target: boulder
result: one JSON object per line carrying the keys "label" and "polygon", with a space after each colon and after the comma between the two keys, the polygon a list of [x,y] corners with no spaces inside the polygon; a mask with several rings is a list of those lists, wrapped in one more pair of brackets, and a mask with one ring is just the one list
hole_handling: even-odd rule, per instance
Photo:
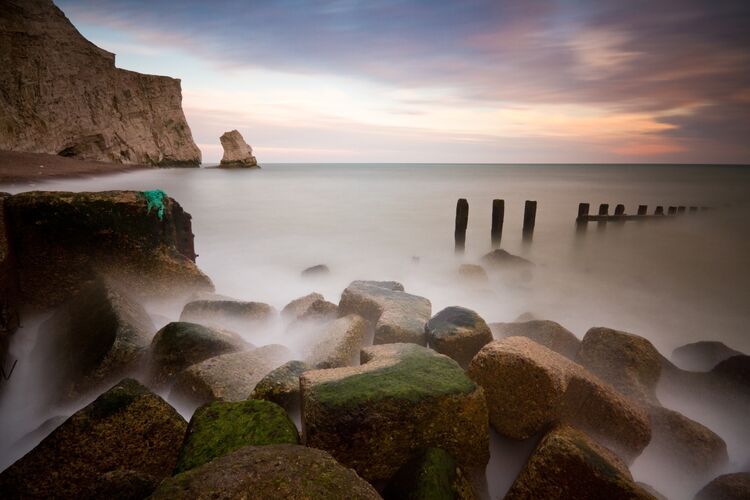
{"label": "boulder", "polygon": [[152,379],[157,386],[171,381],[177,374],[190,366],[215,356],[244,350],[250,347],[237,334],[204,326],[199,324],[181,321],[170,323],[157,332],[151,343]]}
{"label": "boulder", "polygon": [[125,379],[69,418],[31,451],[0,474],[0,490],[6,498],[77,498],[83,496],[102,474],[119,469],[126,469],[153,476],[159,480],[169,475],[174,467],[187,425],[184,419],[167,403],[134,380]]}
{"label": "boulder", "polygon": [[482,257],[481,262],[489,267],[496,269],[527,269],[533,267],[533,263],[525,258],[511,254],[505,250],[499,249],[495,249]]}
{"label": "boulder", "polygon": [[124,500],[141,500],[148,497],[157,487],[162,480],[150,474],[139,471],[127,469],[117,469],[103,474],[97,478],[89,489],[89,493],[84,497],[91,500],[109,500],[113,499]]}
{"label": "boulder", "polygon": [[327,265],[317,265],[304,269],[301,273],[301,277],[313,277],[326,275],[330,275],[330,270]]}
{"label": "boulder", "polygon": [[489,325],[494,337],[501,338],[516,336],[526,337],[564,356],[569,359],[574,360],[578,351],[581,341],[571,332],[558,323],[548,320],[526,319],[523,315],[514,322],[510,323],[492,323]]}
{"label": "boulder", "polygon": [[422,500],[435,499],[458,500],[472,500],[478,498],[469,480],[450,455],[446,452],[438,448],[430,448],[403,466],[389,483],[383,493],[384,500]]}
{"label": "boulder", "polygon": [[176,474],[192,469],[240,448],[251,445],[290,444],[299,444],[299,437],[297,429],[282,408],[274,403],[262,400],[249,400],[238,402],[212,402],[197,409],[190,420],[174,473]]}
{"label": "boulder", "polygon": [[322,295],[318,293],[312,293],[308,295],[294,300],[285,306],[281,313],[281,317],[289,321],[302,320],[326,320],[333,319],[337,317],[338,306],[332,303],[326,301]]}
{"label": "boulder", "polygon": [[260,168],[257,163],[256,159],[253,155],[252,149],[245,141],[241,134],[236,130],[225,132],[219,139],[224,151],[223,156],[220,163],[220,167],[239,168]]}
{"label": "boulder", "polygon": [[253,350],[226,354],[210,358],[189,367],[177,375],[170,397],[188,406],[196,406],[213,401],[243,401],[251,394],[257,383],[272,370],[282,364],[291,357],[291,353],[282,345],[268,345]]}
{"label": "boulder", "polygon": [[740,354],[728,358],[722,361],[713,368],[710,373],[715,376],[732,385],[741,392],[746,394],[750,394],[750,356],[746,355]]}
{"label": "boulder", "polygon": [[612,499],[622,500],[647,499],[651,500],[655,498],[634,482],[626,465],[611,451],[595,442],[582,432],[571,427],[563,425],[554,428],[544,436],[517,477],[506,495],[504,500],[535,499],[555,500],[572,499]]}
{"label": "boulder", "polygon": [[261,399],[271,401],[280,405],[289,411],[298,410],[300,407],[300,386],[299,379],[302,374],[313,367],[301,361],[290,361],[271,371],[257,383],[250,397],[254,399]]}
{"label": "boulder", "polygon": [[623,394],[636,400],[659,404],[655,392],[661,373],[661,356],[655,347],[645,338],[632,334],[607,328],[596,327],[590,329],[583,338],[576,358],[577,362],[613,386]]}
{"label": "boulder", "polygon": [[188,471],[163,481],[155,493],[151,496],[151,500],[190,500],[208,498],[236,499],[243,498],[302,500],[314,499],[323,500],[376,500],[380,498],[376,490],[353,471],[339,464],[325,451],[297,445],[281,444],[282,445],[247,446]]}
{"label": "boulder", "polygon": [[700,341],[693,343],[687,344],[677,348],[672,353],[671,360],[682,369],[692,371],[709,371],[722,361],[733,356],[739,355],[743,353],[730,348],[723,343],[718,341]]}
{"label": "boulder", "polygon": [[467,373],[476,383],[484,388],[491,424],[496,431],[505,436],[516,439],[527,439],[555,422],[569,423],[583,430],[628,462],[637,457],[650,441],[651,433],[648,415],[641,405],[628,399],[572,361],[529,339],[522,337],[509,337],[502,340],[492,342],[483,347],[470,363]]}
{"label": "boulder", "polygon": [[463,368],[467,367],[471,360],[482,347],[493,340],[489,326],[475,311],[461,307],[453,306],[444,309],[431,318],[426,324],[425,329],[429,346],[437,351],[450,357],[459,363]]}
{"label": "boulder", "polygon": [[339,318],[326,327],[322,334],[322,338],[311,349],[306,362],[318,369],[335,368],[351,366],[357,363],[360,350],[363,346],[367,333],[367,323],[362,317],[356,314],[351,314],[344,317]]}
{"label": "boulder", "polygon": [[354,281],[343,292],[340,300],[338,315],[343,317],[353,313],[358,314],[368,321],[374,328],[373,344],[404,343],[415,343],[421,345],[426,345],[426,337],[424,328],[431,315],[431,302],[425,298],[405,293],[402,286],[395,282]]}
{"label": "boulder", "polygon": [[113,278],[137,300],[187,295],[194,290],[213,290],[213,283],[196,266],[190,217],[176,201],[164,195],[160,199],[161,206],[154,209],[144,193],[132,191],[84,192],[79,193],[34,191],[7,197],[3,200],[11,245],[15,258],[19,298],[22,303],[34,309],[44,309],[64,303],[99,274]]}
{"label": "boulder", "polygon": [[4,199],[12,195],[0,191],[0,360],[1,366],[5,366],[5,361],[11,334],[17,330],[20,325],[20,320],[15,259],[11,250],[10,239],[5,216]]}
{"label": "boulder", "polygon": [[150,338],[155,329],[146,311],[121,288],[103,279],[98,279],[82,289],[66,304],[55,312],[51,318],[41,326],[39,339],[34,349],[45,366],[51,367],[56,375],[52,378],[61,385],[55,388],[66,396],[73,397],[89,390],[109,387],[129,373],[137,369],[147,350]]}
{"label": "boulder", "polygon": [[361,366],[304,372],[300,378],[303,432],[307,446],[324,449],[345,465],[353,468],[368,481],[387,481],[406,463],[425,448],[438,447],[450,453],[464,470],[484,468],[489,460],[489,440],[486,404],[482,390],[469,379],[455,361],[426,348],[412,344],[388,344],[362,349]]}
{"label": "boulder", "polygon": [[187,321],[232,330],[242,331],[254,325],[272,320],[276,315],[276,310],[271,306],[265,303],[230,300],[196,300],[185,305],[180,317],[180,321]]}
{"label": "boulder", "polygon": [[11,0],[4,3],[0,15],[0,60],[4,70],[0,75],[0,107],[3,111],[0,129],[0,150],[45,153],[106,162],[168,166],[199,166],[202,154],[194,141],[183,111],[180,80],[163,76],[148,75],[117,68],[114,54],[98,47],[83,37],[54,3],[46,0]]}
{"label": "boulder", "polygon": [[482,266],[474,264],[460,264],[458,271],[459,275],[465,282],[473,284],[486,284],[490,281],[487,272]]}
{"label": "boulder", "polygon": [[715,478],[699,491],[694,498],[694,500],[747,500],[750,496],[750,472],[740,472],[738,473],[725,474]]}

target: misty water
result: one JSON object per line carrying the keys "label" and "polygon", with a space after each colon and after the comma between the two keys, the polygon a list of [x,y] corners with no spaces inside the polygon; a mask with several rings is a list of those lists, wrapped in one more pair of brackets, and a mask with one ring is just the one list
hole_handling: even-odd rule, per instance
{"label": "misty water", "polygon": [[[145,170],[94,178],[57,180],[31,185],[0,186],[1,191],[55,190],[78,191],[162,189],[192,214],[198,265],[213,279],[218,293],[241,299],[266,302],[280,309],[293,299],[314,291],[337,303],[343,289],[354,279],[395,280],[403,283],[407,292],[430,298],[434,314],[446,306],[459,305],[474,309],[488,322],[512,321],[524,312],[561,323],[581,338],[591,326],[607,326],[647,337],[667,358],[677,346],[700,340],[719,340],[739,351],[750,353],[750,168],[711,166],[647,166],[601,165],[572,166],[276,164],[257,170],[181,169]],[[45,382],[29,357],[40,318],[28,318],[13,340],[10,358],[20,360],[0,404],[0,469],[25,453],[45,435],[24,436],[51,417],[69,415],[88,401],[63,409],[41,405]],[[490,250],[491,203],[493,198],[505,199],[505,220],[501,247],[536,263],[530,278],[516,279],[490,274],[490,284],[472,285],[459,279],[458,264],[473,263]],[[579,202],[590,202],[594,214],[600,203],[625,204],[627,213],[635,213],[638,204],[654,206],[708,206],[712,210],[663,220],[589,225],[585,232],[576,232],[575,219]],[[726,441],[731,459],[727,470],[738,470],[750,462],[750,431],[724,425],[719,410],[659,394],[664,404],[710,427]],[[503,495],[534,443],[515,443],[494,436],[488,478],[493,497]],[[676,499],[687,493],[666,479],[645,452],[631,467],[634,476]],[[456,199],[467,198],[470,209],[465,255],[457,256],[452,245]],[[303,348],[295,337],[285,337],[283,328],[271,328],[246,334],[254,344],[281,343],[298,353]],[[536,226],[532,242],[521,241],[524,200],[538,200]],[[179,317],[179,310],[159,304],[146,304],[158,327]],[[331,275],[304,279],[299,272],[315,264],[328,265]]]}

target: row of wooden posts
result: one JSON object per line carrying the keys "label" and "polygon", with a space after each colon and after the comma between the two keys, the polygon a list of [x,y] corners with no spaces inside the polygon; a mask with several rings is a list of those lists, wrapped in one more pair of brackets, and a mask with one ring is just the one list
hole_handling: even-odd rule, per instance
{"label": "row of wooden posts", "polygon": [[578,214],[576,220],[577,224],[584,224],[590,222],[624,221],[629,220],[643,220],[668,216],[682,215],[687,212],[692,213],[700,211],[705,211],[709,207],[703,207],[692,206],[688,207],[682,206],[669,206],[665,215],[664,206],[656,206],[653,214],[648,214],[648,205],[638,205],[637,214],[631,215],[625,214],[625,206],[621,204],[616,205],[613,216],[609,214],[609,204],[604,203],[599,206],[598,215],[589,215],[590,207],[590,203],[580,203],[578,209]]}
{"label": "row of wooden posts", "polygon": [[[455,231],[455,248],[456,252],[463,252],[465,248],[466,231],[468,224],[469,205],[466,199],[462,198],[458,200],[456,208]],[[498,248],[501,242],[504,218],[505,204],[503,199],[494,199],[492,203],[491,234],[492,248]],[[523,225],[523,240],[528,241],[532,238],[535,224],[537,204],[537,201],[527,200],[525,203]]]}

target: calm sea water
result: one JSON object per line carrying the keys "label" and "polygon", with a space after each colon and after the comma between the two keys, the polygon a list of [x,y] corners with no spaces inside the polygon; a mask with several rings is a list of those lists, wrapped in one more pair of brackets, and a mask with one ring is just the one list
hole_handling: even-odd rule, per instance
{"label": "calm sea water", "polygon": [[[259,170],[181,169],[146,170],[93,178],[56,180],[36,185],[0,186],[3,191],[19,192],[35,189],[77,191],[162,188],[192,214],[199,266],[214,280],[218,292],[239,298],[267,302],[279,308],[298,296],[317,290],[336,303],[342,290],[354,279],[399,280],[411,292],[431,299],[434,313],[451,304],[475,308],[488,322],[509,321],[526,312],[561,323],[581,338],[591,326],[608,326],[648,337],[668,358],[675,347],[698,340],[721,340],[736,349],[750,353],[750,168],[713,166],[546,165],[274,164]],[[490,250],[491,203],[494,198],[505,199],[505,221],[501,247],[536,263],[530,281],[492,275],[489,285],[468,286],[457,278],[458,264],[474,262]],[[638,204],[671,206],[713,206],[713,210],[669,220],[589,226],[584,234],[577,233],[574,222],[579,202],[590,202],[594,214],[599,203],[625,204],[627,213],[634,213]],[[452,242],[456,199],[467,198],[470,211],[465,255],[455,256]],[[521,242],[524,200],[538,200],[536,227],[532,243]],[[315,264],[329,265],[330,276],[304,280],[299,272]],[[746,454],[747,440],[732,439],[729,452],[739,459]],[[276,331],[253,342],[291,343]],[[168,316],[180,313],[157,311]]]}

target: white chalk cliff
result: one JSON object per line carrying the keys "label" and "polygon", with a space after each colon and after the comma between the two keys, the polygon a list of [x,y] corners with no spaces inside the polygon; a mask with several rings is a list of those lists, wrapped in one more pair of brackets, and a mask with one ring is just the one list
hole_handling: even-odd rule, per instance
{"label": "white chalk cliff", "polygon": [[114,54],[101,49],[84,38],[51,0],[2,0],[0,7],[0,150],[49,153],[107,162],[195,166],[201,163],[201,153],[194,142],[183,112],[180,80],[162,76],[147,75],[116,68]]}
{"label": "white chalk cliff", "polygon": [[236,129],[223,134],[220,138],[224,153],[219,166],[227,167],[259,168],[257,161],[253,154],[251,146],[247,144],[241,134]]}

